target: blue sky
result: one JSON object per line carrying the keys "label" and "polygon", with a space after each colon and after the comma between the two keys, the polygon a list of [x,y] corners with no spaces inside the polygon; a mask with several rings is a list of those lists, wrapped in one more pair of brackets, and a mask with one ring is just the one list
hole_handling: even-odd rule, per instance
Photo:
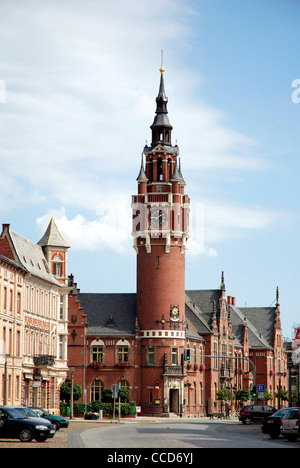
{"label": "blue sky", "polygon": [[300,103],[292,101],[293,81],[300,79],[299,58],[299,30],[300,5],[297,0],[151,0],[73,1],[2,0],[0,6],[0,160],[1,180],[0,205],[1,223],[10,223],[13,230],[35,242],[39,241],[52,215],[65,239],[72,245],[69,254],[69,272],[73,273],[82,292],[134,292],[136,257],[132,246],[130,213],[131,195],[135,194],[141,154],[145,141],[149,141],[159,83],[160,51],[164,49],[165,83],[174,142],[179,144],[183,174],[191,200],[191,236],[186,257],[186,289],[219,288],[222,269],[228,295],[236,296],[238,306],[269,306],[275,302],[276,287],[279,287],[283,334],[290,337],[293,324],[300,323],[299,308],[296,298],[299,288],[299,141]]}

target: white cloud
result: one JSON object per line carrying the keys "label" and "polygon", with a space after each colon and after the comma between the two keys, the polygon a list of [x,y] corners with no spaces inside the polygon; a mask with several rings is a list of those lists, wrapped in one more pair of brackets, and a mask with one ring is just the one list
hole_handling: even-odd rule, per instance
{"label": "white cloud", "polygon": [[[150,126],[154,117],[155,99],[159,84],[160,48],[165,48],[165,81],[169,104],[169,115],[173,129],[173,144],[177,138],[182,155],[183,172],[190,185],[198,184],[198,175],[207,171],[232,170],[232,177],[246,170],[262,170],[268,164],[256,154],[257,143],[228,125],[226,115],[206,104],[199,98],[203,77],[190,67],[181,67],[180,58],[190,46],[189,41],[193,32],[188,21],[197,14],[183,0],[153,0],[149,9],[149,1],[115,0],[111,2],[89,0],[83,3],[75,0],[44,2],[30,0],[25,3],[3,1],[0,6],[0,42],[7,45],[2,52],[2,78],[6,86],[6,102],[1,106],[2,116],[0,123],[0,164],[2,179],[0,206],[3,210],[28,207],[40,202],[55,207],[57,224],[74,250],[105,249],[124,252],[132,245],[130,203],[131,189],[139,168],[140,155],[146,139],[150,138]],[[196,254],[217,255],[215,244],[254,229],[263,229],[276,221],[278,213],[265,209],[210,203],[205,206],[203,225],[192,230],[188,249]],[[37,220],[39,230],[45,229],[54,210],[47,209],[47,214]]]}
{"label": "white cloud", "polygon": [[202,79],[200,75],[180,66],[180,56],[187,46],[192,33],[187,20],[197,14],[181,0],[152,0],[150,9],[148,1],[117,0],[110,2],[53,1],[48,3],[32,0],[24,4],[15,2],[16,11],[10,1],[0,4],[0,41],[6,45],[2,55],[2,72],[6,87],[6,103],[1,106],[2,118],[0,122],[1,158],[9,185],[0,195],[0,206],[15,207],[14,191],[17,186],[19,205],[48,200],[50,204],[96,209],[103,192],[119,177],[124,177],[124,172],[135,174],[139,164],[139,156],[146,139],[149,139],[159,82],[160,48],[165,46],[166,90],[169,95],[170,119],[174,127],[173,140],[177,138],[184,154],[185,170],[235,168],[261,168],[262,161],[250,154],[254,144],[248,137],[225,125],[223,115],[218,111],[192,98]]}
{"label": "white cloud", "polygon": [[[62,235],[71,246],[73,251],[111,251],[123,254],[131,252],[133,241],[131,234],[132,227],[131,216],[131,211],[128,194],[113,197],[109,195],[98,205],[95,218],[89,219],[81,214],[76,214],[71,220],[67,217],[65,208],[49,210],[46,214],[37,219],[37,227],[40,237],[44,232],[51,217],[53,217]],[[257,231],[269,228],[286,217],[285,213],[279,211],[263,209],[259,207],[244,206],[231,204],[203,203],[193,202],[190,216],[190,237],[187,244],[188,249],[191,255],[217,256],[220,243],[228,242],[246,235],[252,231]]]}
{"label": "white cloud", "polygon": [[112,251],[120,253],[128,253],[133,244],[130,236],[131,228],[130,206],[127,199],[123,197],[115,197],[107,200],[98,205],[96,219],[90,220],[80,214],[75,215],[71,220],[67,218],[64,207],[59,210],[50,210],[44,215],[37,219],[37,228],[41,237],[44,232],[51,217],[54,217],[57,226],[64,239],[71,245],[72,250],[76,251]]}
{"label": "white cloud", "polygon": [[[218,245],[223,242],[227,242],[239,238],[248,234],[253,231],[265,230],[273,226],[287,218],[288,214],[280,210],[270,209],[255,206],[241,205],[233,203],[211,202],[207,202],[200,207],[203,211],[202,218],[203,226],[201,226],[202,231],[201,235],[204,243],[211,245]],[[196,237],[199,237],[196,231]]]}

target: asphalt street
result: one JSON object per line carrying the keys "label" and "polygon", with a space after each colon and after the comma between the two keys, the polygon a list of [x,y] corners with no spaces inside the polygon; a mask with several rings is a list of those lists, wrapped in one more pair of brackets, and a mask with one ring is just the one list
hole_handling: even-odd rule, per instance
{"label": "asphalt street", "polygon": [[284,439],[272,440],[269,436],[262,433],[259,425],[244,426],[239,421],[213,421],[200,419],[194,420],[163,420],[147,421],[143,422],[135,421],[118,424],[108,424],[94,427],[74,432],[69,435],[69,448],[94,448],[117,449],[131,448],[140,449],[146,448],[169,449],[226,448],[300,448],[300,442],[291,443]]}

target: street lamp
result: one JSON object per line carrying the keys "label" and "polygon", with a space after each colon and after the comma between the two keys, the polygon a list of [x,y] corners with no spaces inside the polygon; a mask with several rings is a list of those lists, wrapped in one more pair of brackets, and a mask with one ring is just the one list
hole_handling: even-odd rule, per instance
{"label": "street lamp", "polygon": [[75,367],[70,367],[69,369],[71,372],[71,387],[70,404],[70,419],[73,419],[74,415],[74,407],[73,409],[74,403],[74,394],[73,396],[74,390],[74,375]]}
{"label": "street lamp", "polygon": [[4,393],[3,404],[6,405],[7,405],[8,401],[8,363],[7,358],[11,356],[9,353],[2,353],[4,354],[0,354],[1,357],[2,355],[5,359],[4,370]]}

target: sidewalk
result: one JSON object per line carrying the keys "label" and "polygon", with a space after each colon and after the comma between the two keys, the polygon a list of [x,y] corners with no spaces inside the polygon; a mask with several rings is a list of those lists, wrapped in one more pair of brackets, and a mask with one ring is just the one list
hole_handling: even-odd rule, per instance
{"label": "sidewalk", "polygon": [[[241,425],[242,424],[238,419],[234,418],[215,418],[211,419],[210,417],[160,417],[151,416],[153,417],[145,416],[138,416],[131,418],[120,418],[120,424],[133,423],[154,422],[169,423],[187,422],[210,423],[218,423],[237,424]],[[106,418],[94,420],[85,420],[82,418],[78,418],[74,417],[76,418],[70,419],[70,425],[73,422],[91,423],[95,424],[100,423],[119,424],[118,417],[115,417],[115,421],[111,418]]]}

